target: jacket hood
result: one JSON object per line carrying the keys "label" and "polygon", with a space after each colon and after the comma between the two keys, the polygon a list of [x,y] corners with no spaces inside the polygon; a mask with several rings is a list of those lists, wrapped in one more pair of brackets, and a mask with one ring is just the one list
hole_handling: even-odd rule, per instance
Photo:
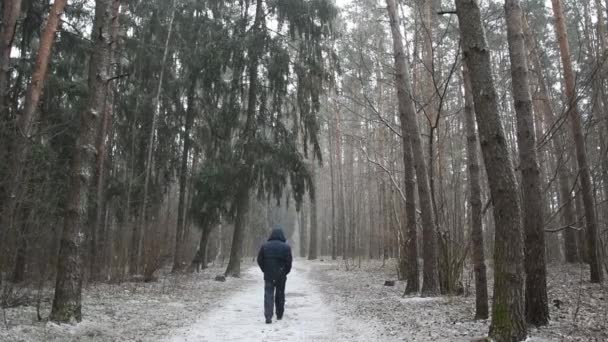
{"label": "jacket hood", "polygon": [[283,231],[281,227],[282,226],[276,225],[273,228],[269,238],[268,237],[268,241],[277,240],[284,242],[286,242],[286,239]]}

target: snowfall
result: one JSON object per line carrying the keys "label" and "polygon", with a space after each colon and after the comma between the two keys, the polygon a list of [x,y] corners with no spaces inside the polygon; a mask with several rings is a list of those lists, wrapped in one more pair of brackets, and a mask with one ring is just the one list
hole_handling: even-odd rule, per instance
{"label": "snowfall", "polygon": [[[224,282],[213,280],[223,270],[218,264],[199,273],[174,275],[164,272],[152,283],[93,284],[86,287],[83,297],[83,321],[77,324],[58,325],[47,321],[52,295],[51,288],[42,290],[39,321],[36,306],[37,289],[21,289],[22,305],[4,309],[0,314],[0,341],[89,341],[93,342],[126,341],[160,341],[179,342],[222,341],[461,341],[482,340],[488,331],[489,321],[473,321],[475,303],[472,272],[466,271],[463,279],[465,295],[430,298],[403,296],[404,282],[396,281],[394,286],[384,286],[385,280],[396,280],[396,268],[393,262],[365,261],[347,264],[343,261],[318,260],[313,262],[297,259],[287,281],[285,317],[265,325],[263,313],[263,282],[261,272],[251,263],[244,264],[242,278],[229,278]],[[549,296],[552,322],[547,327],[530,329],[528,341],[608,341],[608,310],[607,289],[587,281],[588,270],[585,265],[549,266]]]}

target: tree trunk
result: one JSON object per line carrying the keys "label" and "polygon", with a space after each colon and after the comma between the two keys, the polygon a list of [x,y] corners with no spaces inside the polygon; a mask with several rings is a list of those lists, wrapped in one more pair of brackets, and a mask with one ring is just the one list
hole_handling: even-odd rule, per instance
{"label": "tree trunk", "polygon": [[236,204],[236,217],[234,227],[234,231],[229,262],[225,274],[228,276],[239,277],[246,217],[249,209],[249,192],[252,180],[251,171],[254,161],[252,145],[255,134],[254,130],[258,87],[258,70],[260,54],[260,50],[263,44],[262,32],[261,32],[264,19],[263,0],[257,0],[254,23],[251,32],[253,38],[248,48],[249,64],[248,76],[249,82],[247,109],[247,115],[245,124],[242,135],[244,140],[243,155],[243,162],[245,166],[241,175],[240,188],[235,198]]}
{"label": "tree trunk", "polygon": [[200,238],[198,250],[191,264],[198,273],[199,268],[203,270],[207,268],[207,248],[209,237],[212,231],[212,227],[203,227],[202,233]]}
{"label": "tree trunk", "polygon": [[240,277],[240,266],[242,255],[242,251],[247,214],[249,210],[249,188],[245,185],[239,192],[237,196],[236,218],[235,218],[233,238],[231,246],[229,262],[225,274],[227,276]]}
{"label": "tree trunk", "polygon": [[337,183],[338,190],[337,188],[338,212],[339,215],[338,220],[339,224],[338,229],[338,239],[339,247],[338,245],[339,253],[343,259],[347,259],[346,218],[345,202],[344,187],[343,161],[342,144],[341,121],[340,110],[336,108],[335,112],[336,120],[336,152],[335,150],[336,156],[335,161],[337,164],[337,177],[338,185]]}
{"label": "tree trunk", "polygon": [[[565,226],[570,225],[574,225],[575,221],[574,206],[569,177],[569,171],[565,155],[569,151],[564,142],[564,132],[560,131],[555,133],[551,144],[554,156],[557,160],[556,166],[559,194],[559,204],[563,207],[562,216],[562,224]],[[526,38],[526,45],[529,50],[530,58],[536,74],[537,74],[542,105],[542,111],[545,119],[550,125],[556,123],[556,116],[552,107],[547,86],[544,77],[536,42],[530,30],[526,20],[524,18],[523,25],[524,31]],[[577,250],[577,238],[574,229],[566,229],[563,233],[565,256],[566,262],[571,263],[576,263],[580,261]]]}
{"label": "tree trunk", "polygon": [[181,159],[181,164],[179,176],[179,194],[176,232],[174,248],[172,272],[177,272],[183,269],[182,258],[182,242],[184,239],[186,229],[185,226],[187,211],[186,198],[189,152],[192,142],[190,136],[190,132],[193,125],[195,113],[195,93],[199,70],[191,70],[190,77],[190,85],[188,89],[186,118],[185,125],[182,137],[183,143],[183,147]]}
{"label": "tree trunk", "polygon": [[525,269],[526,273],[525,292],[526,319],[528,323],[538,326],[548,325],[549,313],[547,292],[543,211],[540,178],[540,171],[536,151],[536,141],[532,108],[532,101],[529,86],[529,76],[524,35],[522,22],[523,16],[519,0],[505,0],[505,11],[510,59],[511,63],[512,91],[517,119],[517,138],[519,150],[520,169],[522,174],[523,222],[525,229]]}
{"label": "tree trunk", "polygon": [[[15,211],[24,191],[27,187],[23,176],[26,161],[29,155],[30,139],[33,133],[34,123],[37,119],[36,114],[42,93],[55,36],[67,0],[56,0],[50,9],[47,21],[41,35],[36,60],[24,100],[24,109],[17,118],[13,136],[10,137],[13,145],[9,155],[7,175],[6,193],[6,203],[3,203],[3,211],[0,220],[0,241],[4,241],[9,233],[15,229]],[[10,47],[8,51],[4,50],[3,54],[8,52],[10,58]],[[5,11],[3,17],[11,15]],[[10,32],[5,31],[3,26],[3,34]],[[10,25],[10,21],[2,24]],[[8,250],[3,252],[8,254]]]}
{"label": "tree trunk", "polygon": [[[409,140],[415,167],[422,216],[423,232],[423,278],[422,295],[429,296],[437,295],[439,291],[436,244],[436,232],[428,176],[421,139],[416,117],[416,113],[412,97],[409,66],[406,58],[402,35],[399,29],[399,18],[396,5],[394,0],[386,0],[388,9],[393,39],[394,56],[396,72],[395,77],[397,85],[398,101],[403,136]],[[404,150],[409,147],[404,146]]]}
{"label": "tree trunk", "polygon": [[474,264],[476,299],[476,310],[475,319],[488,319],[488,292],[484,245],[482,217],[482,207],[480,183],[480,168],[478,158],[478,143],[475,124],[475,119],[473,95],[471,85],[470,77],[465,63],[463,66],[463,77],[465,93],[465,123],[467,135],[467,156],[469,176],[471,215],[472,258]]}
{"label": "tree trunk", "polygon": [[314,159],[311,164],[310,170],[312,179],[312,184],[314,184],[314,190],[310,194],[310,224],[309,241],[308,256],[308,260],[317,260],[317,242],[318,238],[317,213],[317,189],[315,180],[316,176],[316,167]]}
{"label": "tree trunk", "polygon": [[599,256],[598,244],[597,221],[593,196],[593,189],[585,145],[585,138],[583,130],[581,116],[578,110],[577,101],[577,96],[575,86],[575,78],[570,55],[568,39],[561,1],[559,0],[552,0],[552,6],[555,19],[555,28],[559,45],[566,91],[568,99],[568,114],[570,121],[573,138],[576,151],[576,157],[586,220],[587,239],[587,243],[589,251],[590,271],[590,279],[592,283],[599,283],[603,280],[603,275],[601,263]]}
{"label": "tree trunk", "polygon": [[[114,99],[112,87],[107,83],[106,99],[101,120],[101,124],[97,133],[96,142],[95,179],[92,191],[95,195],[95,199],[89,209],[91,233],[90,240],[89,267],[90,277],[95,280],[100,276],[105,263],[106,249],[105,245],[107,241],[105,235],[103,218],[106,210],[105,197],[105,182],[107,151],[106,141],[111,124],[111,119],[114,103]],[[115,54],[118,40],[120,5],[120,0],[112,0],[112,17],[111,22],[109,56],[110,64],[114,63],[116,59]],[[113,72],[111,68],[107,72],[109,73]]]}
{"label": "tree trunk", "polygon": [[303,201],[300,207],[299,228],[299,234],[300,242],[299,249],[300,257],[301,257],[305,258],[307,254],[306,252],[307,228],[307,214],[305,206]]}
{"label": "tree trunk", "polygon": [[489,336],[497,341],[519,341],[526,337],[526,330],[523,295],[523,243],[518,189],[506,139],[499,116],[497,95],[492,74],[490,54],[485,37],[478,0],[456,0],[456,9],[459,20],[464,59],[469,70],[479,134],[493,208],[496,228],[494,250],[494,296],[492,308],[492,321]]}
{"label": "tree trunk", "polygon": [[134,223],[134,228],[131,240],[129,263],[129,271],[132,275],[138,272],[140,259],[142,239],[142,234],[147,224],[147,217],[148,195],[151,169],[152,165],[152,158],[154,147],[154,139],[157,123],[157,118],[160,107],[160,97],[163,83],[165,68],[173,26],[175,15],[175,0],[173,0],[167,36],[165,42],[162,62],[157,90],[153,106],[152,121],[148,138],[148,142],[144,175],[143,197],[138,222]]}
{"label": "tree trunk", "polygon": [[332,260],[336,260],[337,258],[336,228],[335,223],[335,169],[334,164],[335,164],[333,151],[332,147],[333,147],[331,136],[332,129],[331,121],[329,121],[329,128],[330,132],[329,136],[329,154],[330,162],[329,160],[330,172],[330,177],[331,187],[330,185],[331,193],[331,252]]}
{"label": "tree trunk", "polygon": [[81,306],[83,263],[82,247],[85,241],[86,231],[85,227],[87,215],[88,193],[95,160],[96,151],[94,147],[98,123],[104,108],[107,89],[108,71],[110,60],[111,19],[112,15],[112,0],[96,0],[95,17],[92,34],[94,45],[91,54],[89,65],[89,97],[87,107],[80,117],[80,125],[71,163],[70,185],[68,193],[64,225],[60,247],[55,292],[50,319],[56,322],[68,322],[74,319],[79,322],[82,318]]}

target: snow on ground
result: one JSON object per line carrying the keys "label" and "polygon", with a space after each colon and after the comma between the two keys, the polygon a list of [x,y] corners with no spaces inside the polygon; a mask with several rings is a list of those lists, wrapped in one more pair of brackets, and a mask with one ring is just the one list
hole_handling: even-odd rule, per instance
{"label": "snow on ground", "polygon": [[220,306],[203,315],[197,323],[178,332],[170,341],[175,342],[234,341],[384,341],[373,327],[368,326],[367,322],[349,317],[340,317],[327,305],[322,296],[318,284],[313,283],[310,278],[311,270],[311,264],[302,260],[297,260],[294,265],[294,269],[288,277],[286,288],[286,305],[284,317],[280,322],[273,318],[273,324],[265,324],[263,312],[263,286],[262,273],[255,267],[248,270],[244,276],[249,285]]}
{"label": "snow on ground", "polygon": [[[6,317],[0,311],[0,342],[69,342],[160,341],[165,341],[174,330],[186,325],[193,324],[200,313],[222,301],[231,292],[237,291],[246,285],[246,280],[230,278],[225,282],[217,282],[212,279],[217,275],[223,273],[223,268],[215,267],[196,274],[162,275],[158,281],[150,283],[96,284],[85,289],[83,296],[83,321],[75,325],[59,325],[48,322],[37,322],[35,306],[24,306],[5,310]],[[49,316],[52,293],[48,288],[45,292],[41,313],[44,318]]]}
{"label": "snow on ground", "polygon": [[[380,261],[364,261],[361,266],[350,264],[347,271],[343,261],[305,261],[297,258],[286,285],[286,312],[283,320],[265,325],[263,313],[263,282],[261,273],[254,264],[243,264],[244,273],[241,279],[230,278],[225,282],[217,282],[212,279],[223,272],[223,268],[211,268],[199,274],[163,275],[154,283],[99,284],[88,287],[84,292],[83,305],[84,321],[76,325],[60,325],[37,321],[35,306],[24,306],[0,312],[0,342],[72,341],[93,342],[128,341],[142,342],[155,341],[188,342],[217,341],[388,341],[470,341],[487,335],[489,321],[474,321],[474,294],[472,273],[465,271],[465,296],[422,298],[414,296],[403,297],[404,282],[397,281],[394,287],[383,286],[385,280],[396,280],[395,262],[389,262],[383,267]],[[547,327],[530,330],[529,342],[562,341],[608,341],[608,294],[606,288],[588,282],[588,268],[584,265],[554,265],[549,267],[548,284],[552,323]],[[41,316],[48,317],[52,293],[48,288],[44,293]]]}
{"label": "snow on ground", "polygon": [[[464,281],[468,296],[453,296],[430,298],[410,296],[402,297],[405,283],[398,280],[393,288],[384,286],[384,280],[396,280],[396,268],[394,262],[389,262],[383,267],[380,261],[363,262],[360,269],[357,265],[349,265],[347,272],[344,261],[326,261],[313,264],[313,272],[320,281],[329,285],[323,287],[324,297],[339,315],[348,315],[368,322],[385,336],[403,341],[468,341],[480,339],[487,335],[490,321],[473,321],[475,306],[473,275],[467,270]],[[548,292],[552,323],[547,327],[530,329],[528,341],[532,342],[557,341],[608,341],[608,310],[607,289],[588,282],[588,268],[583,265],[551,265],[548,270]],[[491,272],[488,277],[491,284]],[[493,295],[490,287],[489,295]]]}

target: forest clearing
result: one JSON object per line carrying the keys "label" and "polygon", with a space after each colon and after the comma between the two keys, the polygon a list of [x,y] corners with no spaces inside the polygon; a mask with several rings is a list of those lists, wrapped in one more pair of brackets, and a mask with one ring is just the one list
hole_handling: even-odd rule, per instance
{"label": "forest clearing", "polygon": [[0,12],[0,341],[608,341],[608,301],[605,280],[608,264],[608,0],[2,0]]}

